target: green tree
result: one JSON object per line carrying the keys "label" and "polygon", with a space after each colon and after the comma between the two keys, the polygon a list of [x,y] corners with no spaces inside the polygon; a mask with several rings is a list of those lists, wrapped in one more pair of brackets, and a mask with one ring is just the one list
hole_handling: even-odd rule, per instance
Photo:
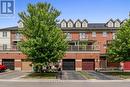
{"label": "green tree", "polygon": [[58,22],[57,18],[60,14],[60,12],[48,3],[39,3],[35,4],[29,4],[26,12],[23,12],[19,13],[20,19],[21,17],[21,22],[22,22],[24,27],[20,29],[19,28],[20,33],[24,36],[24,38],[19,44],[20,49],[23,53],[27,55],[28,58],[26,59],[32,62],[33,66],[37,67],[41,67],[36,70],[36,71],[40,71],[42,66],[47,67],[51,64],[57,63],[64,55],[65,51],[67,50],[67,46],[66,37],[60,28],[58,28],[57,23]]}
{"label": "green tree", "polygon": [[115,39],[112,41],[108,48],[108,59],[113,62],[120,62],[129,61],[130,59],[130,20],[126,20],[128,21],[122,25],[117,31]]}

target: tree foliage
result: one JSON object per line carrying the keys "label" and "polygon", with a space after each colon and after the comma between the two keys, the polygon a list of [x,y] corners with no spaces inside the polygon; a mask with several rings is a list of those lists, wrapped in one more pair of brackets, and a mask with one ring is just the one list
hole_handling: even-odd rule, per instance
{"label": "tree foliage", "polygon": [[114,40],[113,40],[108,48],[108,57],[110,61],[116,62],[120,62],[129,61],[130,59],[130,20],[126,20],[128,21],[124,23],[119,29],[116,34],[116,36]]}
{"label": "tree foliage", "polygon": [[23,24],[24,27],[20,29],[20,33],[24,36],[24,38],[19,44],[21,51],[29,57],[27,59],[32,62],[32,64],[36,65],[37,64],[43,65],[45,66],[49,66],[49,64],[58,62],[64,55],[64,54],[67,49],[67,43],[65,39],[66,38],[62,31],[57,25],[57,18],[60,14],[60,12],[58,10],[51,6],[51,4],[47,3],[39,3],[35,4],[29,4],[26,12],[23,12],[19,13],[19,15]]}

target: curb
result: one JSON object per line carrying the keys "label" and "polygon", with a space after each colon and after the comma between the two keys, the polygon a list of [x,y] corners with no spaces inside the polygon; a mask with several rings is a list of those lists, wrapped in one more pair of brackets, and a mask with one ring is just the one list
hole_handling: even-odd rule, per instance
{"label": "curb", "polygon": [[113,83],[118,82],[130,82],[130,79],[124,80],[94,80],[96,79],[92,80],[94,79],[90,80],[57,80],[53,79],[47,80],[49,79],[40,80],[42,79],[29,80],[30,79],[25,80],[21,79],[22,80],[11,79],[13,80],[4,80],[0,79],[0,82],[68,82],[66,83],[75,82],[73,83],[77,82],[75,83],[80,82],[109,82]]}

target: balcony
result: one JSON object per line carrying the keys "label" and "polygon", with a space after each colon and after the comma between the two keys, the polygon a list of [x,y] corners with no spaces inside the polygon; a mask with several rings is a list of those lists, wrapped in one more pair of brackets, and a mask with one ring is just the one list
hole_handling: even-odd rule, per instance
{"label": "balcony", "polygon": [[69,45],[68,47],[68,51],[99,51],[100,49],[98,45],[82,45],[84,46],[79,45],[75,46],[76,45]]}
{"label": "balcony", "polygon": [[21,38],[23,37],[15,37],[11,39],[14,41],[21,41]]}
{"label": "balcony", "polygon": [[0,48],[0,52],[16,52],[21,50],[15,45],[14,45],[9,48],[5,48],[1,46]]}
{"label": "balcony", "polygon": [[89,39],[86,37],[84,38],[80,38],[80,41],[87,41]]}

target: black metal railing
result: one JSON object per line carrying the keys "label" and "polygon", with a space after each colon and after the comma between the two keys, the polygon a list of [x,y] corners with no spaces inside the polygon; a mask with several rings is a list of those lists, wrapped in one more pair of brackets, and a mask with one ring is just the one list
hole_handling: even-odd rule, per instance
{"label": "black metal railing", "polygon": [[73,45],[69,45],[68,47],[68,51],[93,51],[100,50],[98,45],[75,45],[77,46]]}

